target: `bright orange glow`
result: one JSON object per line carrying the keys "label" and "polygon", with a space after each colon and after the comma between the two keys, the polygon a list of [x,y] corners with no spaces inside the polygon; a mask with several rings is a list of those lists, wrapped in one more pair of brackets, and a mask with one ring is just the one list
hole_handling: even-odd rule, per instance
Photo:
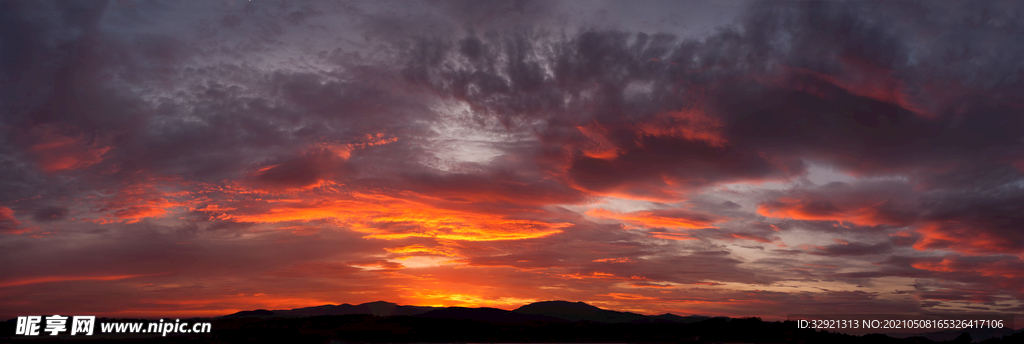
{"label": "bright orange glow", "polygon": [[695,238],[682,233],[664,232],[652,232],[654,231],[648,233],[650,233],[652,237],[661,239],[670,240],[682,241],[689,240],[698,240]]}
{"label": "bright orange glow", "polygon": [[384,239],[388,240],[418,237],[468,241],[512,240],[538,238],[560,233],[562,228],[570,227],[571,223],[550,223],[536,220],[510,219],[499,215],[483,214],[438,208],[410,200],[376,194],[353,193],[346,199],[334,199],[327,197],[316,199],[283,199],[265,201],[274,205],[268,208],[257,206],[231,213],[219,214],[217,218],[242,222],[271,223],[298,221],[331,220],[357,231],[369,234],[364,238]]}
{"label": "bright orange glow", "polygon": [[419,253],[423,253],[435,255],[448,256],[456,256],[454,252],[450,249],[442,247],[433,248],[422,245],[413,245],[394,248],[384,248],[389,252],[402,254]]}
{"label": "bright orange glow", "polygon": [[592,260],[592,262],[600,262],[619,263],[631,263],[636,262],[627,257],[624,257],[620,258],[607,258]]}
{"label": "bright orange glow", "polygon": [[530,298],[502,297],[489,297],[484,295],[476,294],[471,291],[450,292],[441,290],[429,289],[418,291],[406,297],[413,300],[419,300],[418,304],[439,306],[446,307],[489,307],[503,309],[513,309],[526,304],[540,301],[541,300]]}
{"label": "bright orange glow", "polygon": [[[616,187],[603,190],[592,190],[571,181],[567,181],[567,185],[573,188],[594,196],[600,196],[642,201],[659,202],[677,202],[682,200],[682,194],[666,187],[664,183],[653,184],[649,185],[639,184],[627,184]],[[636,191],[643,190],[642,194]]]}
{"label": "bright orange glow", "polygon": [[674,289],[678,286],[671,285],[659,284],[652,282],[643,282],[641,283],[630,283],[629,286],[635,288],[645,288],[666,289]]}
{"label": "bright orange glow", "polygon": [[576,273],[570,274],[553,274],[551,275],[566,279],[580,280],[589,279],[626,279],[628,278],[618,277],[616,275],[607,273],[599,272],[594,272],[587,274]]}

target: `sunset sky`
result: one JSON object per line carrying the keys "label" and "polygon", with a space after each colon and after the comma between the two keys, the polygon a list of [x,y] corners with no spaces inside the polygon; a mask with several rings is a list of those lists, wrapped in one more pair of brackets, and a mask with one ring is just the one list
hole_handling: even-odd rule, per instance
{"label": "sunset sky", "polygon": [[0,1],[0,317],[59,314],[134,317],[217,316],[250,309],[281,309],[382,300],[407,305],[515,308],[531,302],[550,300],[582,301],[602,308],[650,314],[756,316],[774,320],[796,313],[1024,312],[1024,3],[972,1],[877,2],[619,1],[337,1],[219,0]]}

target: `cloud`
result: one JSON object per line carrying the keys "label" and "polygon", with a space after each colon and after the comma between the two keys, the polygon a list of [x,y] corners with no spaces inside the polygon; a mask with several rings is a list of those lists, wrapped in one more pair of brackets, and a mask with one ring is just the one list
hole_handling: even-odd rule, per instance
{"label": "cloud", "polygon": [[949,249],[960,252],[983,255],[995,253],[1019,253],[1024,239],[1019,231],[1013,229],[1020,216],[1018,202],[1024,194],[1020,186],[1007,186],[992,190],[985,190],[970,194],[949,195],[939,198],[931,198],[925,203],[928,207],[927,221],[915,230],[923,237],[913,245],[922,250]]}
{"label": "cloud", "polygon": [[709,214],[703,214],[682,209],[671,209],[622,213],[599,208],[594,210],[588,211],[587,215],[599,218],[619,220],[633,225],[650,228],[659,228],[692,229],[710,227],[713,223],[721,221],[722,219]]}
{"label": "cloud", "polygon": [[33,220],[38,222],[57,221],[65,219],[69,211],[69,209],[65,207],[47,207],[45,208],[41,208],[37,210],[33,213]]}
{"label": "cloud", "polygon": [[218,315],[249,308],[284,308],[382,299],[395,302],[502,306],[538,299],[572,299],[627,309],[731,315],[768,314],[782,308],[811,313],[825,309],[903,312],[966,306],[1005,311],[1001,300],[1020,300],[1018,262],[1024,242],[1019,230],[1024,152],[1018,34],[1019,3],[740,2],[736,8],[721,3],[492,1],[332,3],[327,2],[83,3],[8,1],[0,5],[0,127],[0,247],[5,262],[6,298],[22,300],[12,312],[53,309],[110,315]]}
{"label": "cloud", "polygon": [[112,147],[97,147],[95,143],[83,142],[84,138],[80,135],[76,137],[66,136],[56,132],[54,128],[44,128],[39,130],[37,142],[28,148],[28,152],[36,154],[40,168],[46,172],[55,172],[67,170],[84,168],[102,161],[104,155]]}
{"label": "cloud", "polygon": [[825,256],[831,256],[835,257],[842,256],[858,256],[890,253],[892,248],[890,243],[869,244],[861,243],[840,242],[840,243],[832,245],[815,247],[815,250],[810,252],[810,254]]}
{"label": "cloud", "polygon": [[15,218],[13,210],[7,207],[0,206],[0,230],[5,231],[12,231],[17,229],[22,223]]}
{"label": "cloud", "polygon": [[7,287],[18,286],[42,283],[73,281],[89,281],[93,280],[100,281],[109,281],[144,276],[146,275],[114,275],[112,276],[49,276],[14,280],[0,283],[0,288]]}
{"label": "cloud", "polygon": [[[570,227],[572,223],[556,223],[520,218],[512,218],[497,214],[479,213],[432,207],[428,203],[416,201],[414,194],[401,197],[379,193],[365,193],[361,192],[343,193],[329,192],[335,186],[327,185],[313,192],[288,195],[300,198],[277,198],[267,199],[259,198],[249,201],[224,203],[231,209],[203,208],[214,218],[236,222],[259,223],[282,223],[324,220],[346,226],[357,232],[365,233],[367,238],[394,240],[415,237],[476,241],[530,239],[561,233],[563,228]],[[220,210],[231,210],[227,214]]]}
{"label": "cloud", "polygon": [[787,195],[758,204],[757,213],[767,217],[814,221],[833,221],[846,222],[862,226],[876,226],[883,225],[894,226],[907,225],[915,220],[913,207],[915,203],[897,190],[908,188],[905,184],[885,182],[863,183],[852,185],[838,182],[816,187],[793,190]]}

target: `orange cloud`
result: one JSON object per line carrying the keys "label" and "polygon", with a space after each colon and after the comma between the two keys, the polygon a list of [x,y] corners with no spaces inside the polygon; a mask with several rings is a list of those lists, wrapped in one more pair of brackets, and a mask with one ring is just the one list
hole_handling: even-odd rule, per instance
{"label": "orange cloud", "polygon": [[186,207],[193,201],[191,193],[187,191],[173,191],[167,181],[154,178],[149,180],[128,185],[118,190],[104,202],[101,212],[107,212],[107,217],[95,221],[99,223],[123,222],[128,223],[135,223],[147,218],[155,218],[165,216],[172,208]]}
{"label": "orange cloud", "polygon": [[653,297],[649,297],[636,294],[618,293],[610,293],[606,294],[597,294],[594,296],[603,296],[612,298],[618,300],[657,300],[658,298]]}
{"label": "orange cloud", "polygon": [[213,216],[217,218],[241,222],[264,223],[275,223],[297,221],[329,220],[357,231],[369,234],[364,238],[385,239],[389,240],[416,237],[469,241],[516,240],[543,237],[559,233],[572,223],[553,223],[535,220],[509,218],[499,215],[478,213],[439,208],[411,200],[377,194],[353,193],[346,195],[313,196],[308,199],[279,199],[250,203],[240,203],[231,206],[240,210]]}
{"label": "orange cloud", "polygon": [[577,126],[576,128],[585,136],[590,140],[582,146],[581,149],[583,155],[591,158],[607,160],[611,160],[626,152],[618,147],[607,138],[608,130],[604,127],[595,123],[587,126]]}
{"label": "orange cloud", "polygon": [[363,136],[364,142],[358,143],[349,143],[345,144],[333,143],[322,143],[314,145],[314,147],[327,150],[339,157],[346,160],[350,158],[352,153],[356,149],[360,149],[368,147],[378,146],[396,142],[398,141],[398,137],[384,138],[384,133],[378,133],[376,134],[367,134]]}
{"label": "orange cloud", "polygon": [[118,280],[137,277],[150,276],[155,274],[144,274],[142,275],[121,275],[99,276],[48,276],[24,278],[4,282],[0,282],[0,288],[25,285],[56,282],[79,281],[107,281]]}
{"label": "orange cloud", "polygon": [[619,263],[631,263],[636,262],[627,257],[623,257],[619,258],[609,258],[597,259],[591,261],[593,262],[598,262]]}
{"label": "orange cloud", "polygon": [[421,290],[409,296],[411,299],[422,300],[423,304],[436,306],[447,307],[457,306],[460,307],[488,307],[510,309],[526,304],[540,301],[532,298],[523,298],[496,296],[490,296],[478,294],[471,290],[453,291],[431,290]]}
{"label": "orange cloud", "polygon": [[566,279],[578,280],[591,279],[628,279],[623,277],[618,277],[614,274],[599,272],[593,272],[588,274],[584,273],[577,273],[567,274],[555,273],[551,275]]}
{"label": "orange cloud", "polygon": [[720,218],[710,215],[690,212],[678,209],[664,210],[642,211],[623,213],[601,209],[595,209],[585,212],[589,216],[606,219],[619,220],[637,226],[647,228],[672,228],[691,229],[708,228],[711,224],[721,221]]}
{"label": "orange cloud", "polygon": [[666,284],[663,282],[640,282],[636,283],[629,283],[628,286],[635,288],[645,288],[666,289],[670,289],[679,288],[675,285],[671,284]]}
{"label": "orange cloud", "polygon": [[403,254],[418,253],[424,253],[433,255],[448,256],[456,256],[456,254],[450,249],[442,247],[435,247],[433,248],[422,245],[416,244],[407,246],[392,248],[385,248],[388,252],[395,253]]}
{"label": "orange cloud", "polygon": [[653,231],[648,233],[653,237],[661,239],[681,241],[690,240],[697,240],[697,239],[688,235],[682,233],[664,232],[657,232]]}

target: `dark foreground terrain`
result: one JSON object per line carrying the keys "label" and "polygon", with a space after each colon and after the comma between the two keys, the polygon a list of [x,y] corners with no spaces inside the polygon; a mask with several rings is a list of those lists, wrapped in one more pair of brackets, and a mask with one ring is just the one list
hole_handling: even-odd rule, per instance
{"label": "dark foreground terrain", "polygon": [[[1008,330],[934,333],[900,339],[878,334],[859,336],[797,328],[796,322],[766,322],[756,318],[715,318],[696,316],[683,317],[670,314],[652,316],[604,310],[582,303],[554,301],[531,304],[512,311],[489,308],[439,308],[402,306],[381,302],[358,305],[329,305],[291,310],[261,310],[241,312],[219,318],[185,319],[181,321],[212,323],[212,333],[202,334],[122,334],[97,333],[90,337],[64,335],[55,337],[45,334],[35,337],[15,336],[15,319],[5,322],[0,330],[0,342],[137,342],[170,343],[430,343],[446,342],[467,343],[726,343],[970,343],[973,334],[976,343],[1024,343],[1024,332]],[[98,319],[98,322],[128,321],[149,322],[153,320],[121,319]]]}

